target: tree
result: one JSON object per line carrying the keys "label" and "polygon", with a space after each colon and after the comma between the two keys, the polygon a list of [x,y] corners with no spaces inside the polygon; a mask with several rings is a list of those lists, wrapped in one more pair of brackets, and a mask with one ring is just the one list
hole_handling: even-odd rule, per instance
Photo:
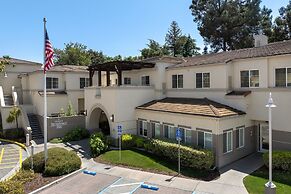
{"label": "tree", "polygon": [[20,116],[21,112],[21,111],[18,107],[14,106],[10,111],[8,117],[7,116],[6,121],[7,123],[11,123],[15,122],[16,124],[17,129],[19,128],[18,125],[18,117]]}
{"label": "tree", "polygon": [[203,50],[202,54],[208,54],[208,47],[206,45]]}
{"label": "tree", "polygon": [[264,35],[268,36],[270,40],[272,36],[272,14],[271,16],[272,11],[273,10],[269,9],[265,6],[261,9],[261,13],[260,16],[261,14],[260,25],[260,29]]}
{"label": "tree", "polygon": [[88,51],[89,57],[90,55],[91,64],[96,64],[103,63],[107,60],[107,56],[102,53],[104,52],[100,51],[97,51],[90,49]]}
{"label": "tree", "polygon": [[4,71],[6,66],[10,64],[10,57],[8,56],[3,56],[1,60],[0,58],[0,72],[3,72]]}
{"label": "tree", "polygon": [[186,38],[186,36],[183,36],[179,39],[182,40],[180,39],[185,39],[183,44],[181,45],[183,45],[182,49],[182,53],[183,57],[191,57],[195,55],[199,55],[199,52],[197,52],[201,49],[200,48],[196,46],[196,41],[194,39],[193,40],[189,34]]}
{"label": "tree", "polygon": [[78,65],[83,66],[90,65],[91,63],[91,57],[87,50],[87,46],[84,45],[80,43],[67,43],[69,44],[65,44],[65,48],[63,50],[59,49],[55,49],[56,58],[55,63],[57,65]]}
{"label": "tree", "polygon": [[218,52],[219,50],[223,50],[223,51],[250,47],[253,45],[253,41],[252,34],[259,32],[260,10],[260,0],[235,0],[231,1],[225,0],[217,0],[213,1],[205,0],[192,0],[192,5],[191,3],[190,9],[194,18],[194,22],[198,22],[198,29],[205,42],[210,45],[210,46],[214,52]]}
{"label": "tree", "polygon": [[76,115],[76,112],[75,112],[73,107],[71,101],[69,101],[67,108],[66,116],[72,116]]}
{"label": "tree", "polygon": [[159,44],[157,41],[150,39],[149,38],[149,43],[147,44],[147,48],[145,48],[140,51],[141,53],[141,57],[144,58],[148,58],[152,57],[159,56],[167,55],[168,53],[167,49]]}
{"label": "tree", "polygon": [[291,39],[291,1],[289,1],[289,4],[285,7],[281,7],[279,10],[279,16],[275,18],[273,28],[273,32],[272,36],[271,41],[275,42],[276,41],[280,41],[287,40]]}
{"label": "tree", "polygon": [[171,55],[176,56],[182,53],[182,46],[181,41],[178,40],[182,37],[182,32],[178,25],[179,24],[175,21],[174,20],[171,24],[169,29],[166,35],[165,40],[165,44],[166,46],[169,50]]}

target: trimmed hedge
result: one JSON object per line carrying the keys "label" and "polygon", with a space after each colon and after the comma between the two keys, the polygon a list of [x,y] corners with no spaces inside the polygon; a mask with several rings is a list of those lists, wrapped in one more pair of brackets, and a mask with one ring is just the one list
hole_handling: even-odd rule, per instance
{"label": "trimmed hedge", "polygon": [[77,127],[79,128],[76,128],[66,133],[67,134],[63,137],[62,141],[65,142],[74,141],[78,141],[82,139],[88,138],[90,137],[90,133],[87,129],[81,128]]}
{"label": "trimmed hedge", "polygon": [[94,157],[98,156],[103,153],[107,151],[108,149],[108,139],[100,132],[99,132],[91,135],[89,143],[90,144],[91,152]]}
{"label": "trimmed hedge", "polygon": [[[272,168],[275,169],[286,171],[287,171],[291,172],[291,152],[289,151],[273,151],[272,156]],[[269,166],[269,153],[264,153],[263,155],[263,159],[264,163],[268,168]]]}
{"label": "trimmed hedge", "polygon": [[[81,168],[81,160],[78,156],[74,151],[69,151],[63,148],[51,148],[49,149],[48,150],[48,158],[46,167],[45,168],[44,161],[44,152],[42,152],[38,153],[33,156],[34,172],[42,173],[47,176],[58,176],[71,173],[72,172]],[[31,157],[28,157],[23,163],[23,169],[27,170],[30,169],[31,165],[30,160],[31,162]]]}
{"label": "trimmed hedge", "polygon": [[135,143],[134,136],[131,134],[123,134],[121,138],[121,142],[122,140],[121,145],[122,149],[128,149],[134,147],[135,147]]}

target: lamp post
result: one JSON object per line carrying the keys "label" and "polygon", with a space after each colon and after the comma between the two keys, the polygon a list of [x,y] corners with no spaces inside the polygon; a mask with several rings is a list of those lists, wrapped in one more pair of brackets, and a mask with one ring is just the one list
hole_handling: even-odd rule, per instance
{"label": "lamp post", "polygon": [[266,106],[268,108],[269,116],[269,180],[265,185],[265,194],[275,194],[276,192],[276,186],[272,181],[272,108],[275,108],[276,106],[273,102],[272,96],[270,91],[268,103]]}

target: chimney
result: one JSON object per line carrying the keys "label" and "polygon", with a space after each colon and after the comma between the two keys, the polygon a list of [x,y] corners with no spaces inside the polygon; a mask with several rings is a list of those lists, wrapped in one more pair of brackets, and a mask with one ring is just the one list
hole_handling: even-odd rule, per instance
{"label": "chimney", "polygon": [[256,47],[263,46],[268,44],[268,37],[266,35],[260,34],[258,35],[253,35],[254,41],[254,46]]}

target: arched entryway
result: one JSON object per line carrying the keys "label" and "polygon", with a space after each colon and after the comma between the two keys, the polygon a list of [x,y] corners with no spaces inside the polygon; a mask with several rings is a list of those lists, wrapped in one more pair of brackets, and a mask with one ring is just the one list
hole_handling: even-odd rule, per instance
{"label": "arched entryway", "polygon": [[95,107],[89,116],[89,129],[92,130],[100,130],[103,134],[108,135],[110,135],[110,126],[108,118],[106,114],[100,107]]}

